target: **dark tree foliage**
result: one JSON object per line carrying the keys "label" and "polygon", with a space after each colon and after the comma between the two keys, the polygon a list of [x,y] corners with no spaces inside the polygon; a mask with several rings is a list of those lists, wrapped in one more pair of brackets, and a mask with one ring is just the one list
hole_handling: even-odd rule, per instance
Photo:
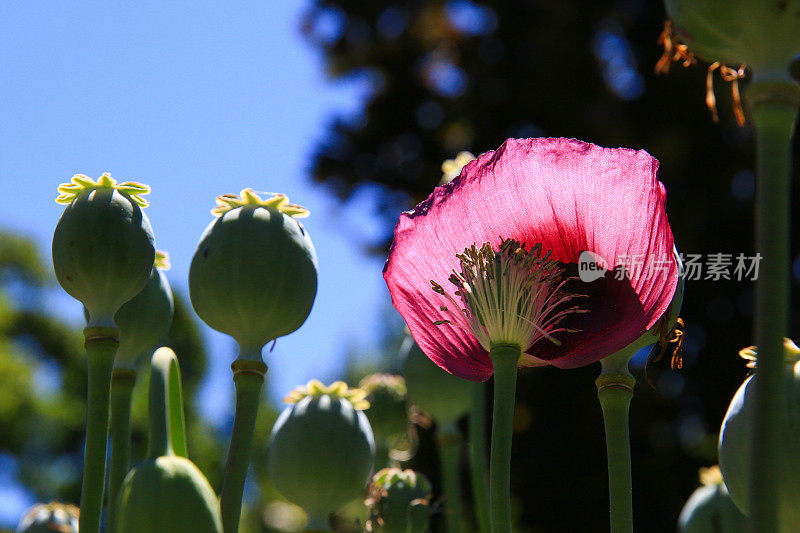
{"label": "dark tree foliage", "polygon": [[[704,103],[705,64],[685,69],[676,64],[667,76],[656,76],[652,69],[662,53],[656,42],[666,18],[662,4],[654,0],[471,1],[371,1],[317,1],[304,18],[303,31],[324,56],[331,78],[362,78],[372,90],[359,116],[335,118],[315,155],[311,175],[345,201],[365,186],[381,190],[374,214],[383,231],[377,240],[361,242],[368,250],[385,254],[398,213],[426,197],[441,178],[440,164],[464,149],[477,154],[498,147],[507,136],[571,136],[602,145],[645,149],[661,161],[660,178],[668,189],[668,212],[678,248],[685,254],[753,254],[753,148],[750,128],[735,125],[728,84],[715,79],[721,122],[714,123]],[[752,281],[688,280],[682,315],[686,321],[683,370],[672,372],[664,362],[649,368],[655,389],[645,382],[641,361],[637,368],[638,385],[631,412],[636,530],[652,532],[673,531],[680,508],[697,483],[697,468],[716,462],[715,440],[729,400],[747,373],[736,351],[751,343]],[[512,479],[518,523],[524,531],[600,531],[606,529],[607,497],[603,432],[593,382],[599,369],[592,367],[566,372],[551,368],[528,371],[520,375]],[[434,449],[424,437],[416,463],[425,469],[435,464]],[[795,261],[792,301],[797,302],[800,258]],[[789,336],[799,334],[796,302]],[[795,235],[792,250],[797,258],[798,243]]]}

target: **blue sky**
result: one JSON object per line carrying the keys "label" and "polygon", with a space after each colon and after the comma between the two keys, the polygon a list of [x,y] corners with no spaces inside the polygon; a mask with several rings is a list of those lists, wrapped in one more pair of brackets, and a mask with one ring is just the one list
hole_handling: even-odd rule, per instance
{"label": "blue sky", "polygon": [[[370,231],[371,193],[367,190],[345,209],[323,189],[311,183],[308,174],[313,149],[324,136],[326,123],[335,115],[357,113],[367,89],[357,80],[333,83],[325,77],[321,56],[304,41],[298,27],[307,1],[229,2],[0,2],[0,62],[0,174],[5,194],[0,197],[0,227],[23,231],[37,240],[48,259],[52,233],[63,208],[54,202],[57,186],[79,172],[95,178],[106,170],[119,180],[142,181],[153,188],[147,213],[156,232],[157,248],[169,251],[172,263],[169,280],[187,294],[188,269],[199,237],[212,218],[209,212],[218,194],[237,193],[244,187],[284,193],[313,213],[304,222],[316,246],[320,264],[319,291],[311,316],[300,330],[280,340],[267,358],[274,400],[283,396],[292,386],[316,376],[328,381],[339,375],[344,351],[354,346],[375,351],[389,299],[381,276],[382,258],[364,258],[356,241],[359,234]],[[203,395],[206,415],[218,422],[230,416],[232,392],[229,366],[235,356],[231,339],[204,328],[212,352],[211,373]],[[51,305],[71,323],[81,324],[81,305],[65,295],[55,294]]]}
{"label": "blue sky", "polygon": [[[5,81],[0,87],[0,170],[9,192],[0,199],[0,225],[33,235],[48,255],[52,233],[63,208],[53,202],[57,185],[79,172],[95,177],[106,170],[119,180],[140,180],[153,188],[147,213],[156,232],[157,248],[169,251],[173,267],[168,274],[171,283],[186,292],[188,270],[199,236],[212,219],[210,212],[216,196],[250,186],[258,190],[283,192],[313,213],[304,222],[316,246],[320,264],[319,293],[309,320],[298,332],[280,340],[268,359],[276,396],[282,396],[286,387],[315,376],[333,377],[346,343],[373,347],[387,295],[380,274],[382,259],[363,257],[356,242],[360,232],[369,231],[372,194],[361,194],[359,205],[342,206],[307,177],[313,149],[324,136],[326,121],[336,114],[356,114],[366,91],[358,80],[334,84],[325,78],[321,57],[299,35],[300,18],[306,2],[209,3],[183,2],[108,5],[97,1],[68,7],[58,2],[3,4],[0,9],[2,49],[9,51],[0,58]],[[228,338],[206,330],[226,386],[233,347]],[[67,320],[81,321],[81,305],[65,296],[56,304]]]}

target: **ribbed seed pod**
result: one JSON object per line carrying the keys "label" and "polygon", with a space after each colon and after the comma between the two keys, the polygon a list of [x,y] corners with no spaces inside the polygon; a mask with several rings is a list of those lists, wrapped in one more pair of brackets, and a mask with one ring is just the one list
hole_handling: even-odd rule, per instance
{"label": "ribbed seed pod", "polygon": [[141,291],[152,271],[155,253],[153,233],[149,221],[140,208],[148,204],[139,196],[150,191],[147,186],[130,182],[118,184],[106,173],[96,181],[81,175],[74,176],[71,183],[60,186],[57,202],[68,204],[55,229],[52,250],[55,273],[58,281],[67,293],[83,303],[90,315],[88,326],[114,326],[113,316],[121,306]]}
{"label": "ribbed seed pod", "polygon": [[294,403],[282,412],[272,430],[269,441],[268,467],[271,479],[284,497],[305,509],[313,521],[324,521],[333,512],[364,492],[373,463],[375,450],[373,435],[367,418],[362,411],[370,405],[364,400],[365,393],[359,389],[349,389],[344,382],[336,382],[328,387],[313,379],[304,387],[297,388],[287,398],[287,402]]}
{"label": "ribbed seed pod", "polygon": [[244,189],[240,196],[224,195],[217,199],[219,206],[211,212],[220,217],[208,226],[201,238],[191,264],[189,279],[191,301],[196,312],[210,327],[234,337],[242,349],[240,356],[259,351],[269,341],[293,332],[303,324],[311,309],[317,290],[317,259],[313,244],[304,228],[295,218],[309,214],[304,208],[289,204],[286,195],[276,194],[264,201],[251,189]]}

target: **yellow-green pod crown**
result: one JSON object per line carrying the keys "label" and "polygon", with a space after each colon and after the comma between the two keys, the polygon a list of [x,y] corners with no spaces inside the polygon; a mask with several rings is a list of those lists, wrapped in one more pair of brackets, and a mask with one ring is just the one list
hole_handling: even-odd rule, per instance
{"label": "yellow-green pod crown", "polygon": [[180,531],[203,533],[221,533],[222,529],[219,503],[213,489],[198,468],[188,459],[172,455],[167,455],[147,460],[130,472],[125,480],[119,496],[117,526],[115,530],[119,533],[172,533]]}
{"label": "yellow-green pod crown", "polygon": [[323,520],[331,513],[362,493],[367,483],[373,464],[375,450],[372,430],[362,410],[369,407],[363,390],[348,388],[344,382],[336,382],[328,387],[313,379],[305,386],[294,390],[286,400],[292,404],[281,413],[271,432],[268,451],[268,466],[271,479],[284,497],[305,509],[312,519]]}
{"label": "yellow-green pod crown", "polygon": [[781,77],[788,79],[790,64],[800,52],[800,0],[773,1],[761,0],[665,0],[667,12],[679,37],[696,54],[706,61],[735,65],[747,64],[753,67],[755,77]]}
{"label": "yellow-green pod crown", "polygon": [[[800,531],[800,509],[795,500],[795,495],[800,494],[800,462],[796,451],[800,448],[800,349],[790,340],[785,338],[784,347],[783,400],[780,417],[779,451],[782,465],[777,481],[780,496],[779,517],[781,531]],[[754,431],[754,408],[757,373],[746,379],[734,395],[722,423],[719,444],[720,469],[730,496],[744,514],[749,515],[750,503],[750,460],[752,436]],[[741,356],[748,361],[748,368],[757,365],[755,346],[740,351]]]}
{"label": "yellow-green pod crown", "polygon": [[155,265],[149,278],[143,289],[137,295],[122,306],[114,316],[114,321],[119,329],[119,345],[114,365],[133,369],[138,357],[151,351],[159,345],[169,329],[174,309],[174,302],[172,292],[164,271],[170,269],[167,253],[159,251],[156,255]]}
{"label": "yellow-green pod crown", "polygon": [[448,373],[432,362],[417,345],[409,334],[400,349],[400,357],[403,362],[402,372],[405,379],[408,393],[408,401],[429,415],[439,424],[445,425],[456,421],[467,413],[470,408],[473,382],[458,377]]}
{"label": "yellow-green pod crown", "polygon": [[58,281],[67,293],[83,303],[89,313],[91,326],[113,326],[113,316],[121,306],[141,291],[152,271],[155,253],[153,233],[149,222],[141,207],[148,205],[140,196],[150,191],[147,186],[130,182],[119,184],[106,173],[96,181],[82,175],[75,175],[70,183],[59,187],[60,196],[55,201],[68,205],[55,228],[52,250],[55,273]]}
{"label": "yellow-green pod crown", "polygon": [[218,207],[211,212],[219,217],[208,226],[201,238],[191,264],[189,279],[191,301],[196,312],[210,327],[234,337],[241,347],[257,351],[269,341],[293,332],[303,324],[311,309],[317,291],[317,259],[314,247],[306,231],[296,218],[309,214],[303,207],[289,204],[286,195],[276,194],[264,200],[251,189],[244,189],[240,196],[224,195],[217,198]]}
{"label": "yellow-green pod crown", "polygon": [[403,533],[421,531],[427,531],[430,514],[430,505],[432,486],[425,476],[412,470],[404,470],[397,468],[384,468],[376,473],[373,477],[369,489],[369,496],[365,502],[370,510],[370,519],[372,531],[376,533]]}
{"label": "yellow-green pod crown", "polygon": [[26,512],[19,524],[17,529],[17,533],[52,533],[56,532],[65,533],[77,533],[79,529],[79,508],[73,505],[56,502],[52,502],[47,504],[36,504]]}
{"label": "yellow-green pod crown", "polygon": [[700,469],[700,477],[703,485],[694,491],[684,506],[679,517],[678,524],[680,533],[706,533],[710,532],[727,533],[746,533],[748,529],[747,519],[735,505],[726,488],[718,466]]}

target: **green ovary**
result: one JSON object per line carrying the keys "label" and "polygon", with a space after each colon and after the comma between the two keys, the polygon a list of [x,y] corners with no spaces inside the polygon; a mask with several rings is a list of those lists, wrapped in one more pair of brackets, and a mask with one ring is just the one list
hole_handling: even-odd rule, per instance
{"label": "green ovary", "polygon": [[311,310],[317,287],[317,259],[313,245],[306,231],[295,219],[273,207],[246,205],[226,212],[207,228],[201,239],[191,265],[189,280],[192,304],[200,317],[211,327],[234,337],[241,346],[258,349],[272,339],[291,333],[302,325]]}

